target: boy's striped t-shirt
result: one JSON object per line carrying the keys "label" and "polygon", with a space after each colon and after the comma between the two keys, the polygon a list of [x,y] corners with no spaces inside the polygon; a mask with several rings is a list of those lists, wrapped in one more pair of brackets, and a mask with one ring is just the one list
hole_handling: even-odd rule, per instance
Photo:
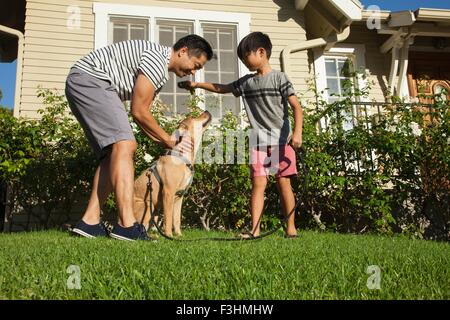
{"label": "boy's striped t-shirt", "polygon": [[142,40],[130,40],[113,44],[93,51],[75,63],[73,67],[80,69],[97,78],[110,81],[115,87],[121,100],[126,101],[131,99],[135,81],[140,70],[147,78],[148,78],[158,93],[169,77],[168,72],[168,66],[172,52],[172,48],[148,41]]}
{"label": "boy's striped t-shirt", "polygon": [[295,91],[292,84],[286,74],[279,71],[273,70],[267,74],[262,76],[254,74],[247,75],[237,80],[232,83],[233,93],[236,97],[242,96],[252,130],[252,134],[256,134],[254,143],[261,146],[276,145],[287,145],[291,129],[288,112],[289,108],[288,100],[290,95],[295,95]]}

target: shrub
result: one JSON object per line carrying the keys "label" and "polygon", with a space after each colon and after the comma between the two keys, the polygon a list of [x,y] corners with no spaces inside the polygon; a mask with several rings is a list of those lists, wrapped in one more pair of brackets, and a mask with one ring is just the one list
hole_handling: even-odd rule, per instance
{"label": "shrub", "polygon": [[[307,151],[307,163],[310,169],[305,210],[321,220],[327,226],[339,231],[352,232],[376,231],[381,233],[404,232],[414,236],[441,239],[450,239],[450,218],[448,202],[449,187],[448,104],[437,96],[431,97],[436,101],[433,105],[425,108],[419,104],[413,105],[401,102],[387,103],[383,106],[384,112],[358,115],[350,117],[353,124],[351,128],[344,128],[344,115],[351,114],[355,104],[355,96],[347,96],[343,100],[330,104],[319,102],[306,111],[304,130],[305,134],[304,140]],[[316,126],[319,120],[326,117],[329,124],[317,133]],[[305,218],[306,222],[315,220]]]}
{"label": "shrub", "polygon": [[23,119],[17,119],[5,114],[1,116],[3,137],[0,147],[1,178],[8,183],[11,193],[10,200],[11,214],[23,211],[28,217],[24,228],[28,228],[32,216],[39,221],[39,226],[45,228],[68,220],[75,204],[79,201],[81,197],[87,194],[95,165],[95,160],[91,151],[77,122],[67,115],[67,103],[64,98],[49,90],[39,90],[38,94],[43,100],[45,108],[38,111],[41,115],[41,120]]}
{"label": "shrub", "polygon": [[[293,182],[294,191],[302,198],[302,205],[298,211],[300,226],[307,228],[326,228],[341,232],[376,232],[381,233],[404,232],[414,236],[438,239],[449,239],[450,216],[448,202],[449,153],[448,140],[448,104],[435,97],[435,103],[427,112],[432,121],[428,122],[420,105],[412,106],[401,102],[384,106],[385,112],[352,117],[353,126],[346,129],[344,120],[354,106],[354,93],[338,102],[328,104],[321,101],[305,104],[304,138],[305,160],[309,170],[307,178],[301,172]],[[39,90],[39,96],[45,101],[40,120],[16,119],[9,112],[2,109],[0,113],[1,136],[0,147],[0,179],[7,182],[11,191],[10,204],[12,214],[23,213],[29,217],[23,228],[30,228],[30,217],[37,217],[40,227],[49,227],[70,221],[70,214],[85,207],[95,169],[98,164],[77,122],[67,113],[68,107],[65,98],[49,90]],[[249,204],[250,190],[249,167],[245,164],[203,164],[196,164],[194,182],[185,199],[183,210],[183,224],[208,229],[227,229],[242,228],[249,223]],[[150,141],[136,125],[132,124],[138,144],[135,161],[137,177],[162,151],[161,147]],[[164,116],[164,105],[157,102],[152,108],[152,112],[165,130],[172,133],[181,117],[199,114],[198,97],[193,97],[188,103],[189,114],[170,118]],[[237,116],[228,113],[205,137],[202,150],[217,142],[217,135],[226,136],[228,129],[244,131],[248,128],[240,127]],[[274,225],[279,219],[267,213],[279,213],[279,202],[274,182],[270,183],[266,195],[266,206],[263,224],[266,228]],[[111,196],[104,210],[109,218],[115,219],[115,200]],[[329,126],[318,126],[325,117]],[[304,195],[302,189],[305,183],[307,188]],[[220,145],[225,153],[227,146]]]}

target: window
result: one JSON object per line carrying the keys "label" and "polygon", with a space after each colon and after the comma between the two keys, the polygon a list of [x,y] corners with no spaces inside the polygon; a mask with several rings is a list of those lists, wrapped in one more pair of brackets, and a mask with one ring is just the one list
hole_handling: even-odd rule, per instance
{"label": "window", "polygon": [[[354,83],[352,62],[349,57],[325,57],[326,80],[327,84],[327,99],[329,103],[331,103],[342,100],[344,98],[352,95],[354,91]],[[347,130],[353,128],[353,119],[357,112],[356,108],[352,108],[352,111],[347,110],[343,110],[340,114],[343,120],[343,127]]]}
{"label": "window", "polygon": [[[184,89],[179,89],[176,82],[188,80],[194,81],[194,76],[187,76],[179,79],[175,74],[169,72],[169,79],[160,92],[159,97],[165,104],[170,106],[170,110],[168,110],[167,115],[175,113],[186,113],[187,111],[186,102],[189,98],[190,93]],[[163,45],[171,47],[176,41],[185,36],[193,33],[194,26],[192,22],[188,22],[158,19],[156,23],[157,33],[157,42]]]}
{"label": "window", "polygon": [[[250,14],[185,9],[118,4],[104,3],[93,3],[93,9],[95,16],[95,48],[97,49],[111,43],[132,39],[141,39],[158,42],[167,46],[172,46],[179,38],[192,33],[201,35],[211,43],[214,51],[214,58],[206,64],[204,69],[197,71],[195,75],[183,78],[177,78],[172,72],[168,81],[159,94],[159,98],[165,103],[172,106],[168,113],[183,113],[187,111],[185,103],[189,96],[187,91],[177,88],[177,82],[188,79],[200,82],[206,81],[211,82],[229,83],[245,75],[248,71],[238,58],[236,52],[236,48],[240,40],[250,32]],[[241,108],[241,100],[236,98],[232,94],[222,95],[217,95],[197,90],[198,94],[203,94],[204,102],[201,107],[211,112],[215,118],[219,118],[229,111],[239,115]]]}
{"label": "window", "polygon": [[[236,26],[218,25],[212,25],[204,24],[202,26],[204,38],[212,45],[214,53],[214,58],[205,65],[204,77],[206,82],[229,84],[239,78],[238,65],[238,58],[236,52],[237,47],[236,30]],[[215,117],[219,117],[230,111],[237,116],[240,111],[239,99],[237,99],[231,94],[221,95],[205,92],[206,109]]]}
{"label": "window", "polygon": [[148,19],[131,18],[111,17],[110,20],[110,26],[109,30],[110,34],[109,39],[110,39],[109,43],[115,43],[123,41],[139,39],[142,40],[148,40]]}
{"label": "window", "polygon": [[341,100],[345,96],[351,94],[353,91],[351,87],[353,81],[351,74],[351,62],[349,58],[345,57],[325,57],[326,74],[328,97],[328,102],[330,103]]}
{"label": "window", "polygon": [[[355,89],[364,90],[367,86],[367,78],[360,73],[367,73],[365,65],[365,46],[360,44],[338,43],[327,52],[319,48],[313,49],[314,55],[314,66],[316,78],[316,84],[318,93],[323,92],[322,99],[329,103],[339,101],[349,93],[353,93]],[[355,119],[364,121],[368,130],[372,130],[370,122],[366,122],[366,116],[378,112],[376,109],[371,109],[358,103],[361,102],[369,102],[368,97],[363,96],[359,96],[352,106],[352,109],[345,112],[340,113],[344,130],[349,130],[353,128]],[[377,162],[376,155],[373,150],[360,150],[360,152],[345,155],[341,160],[344,167],[350,172],[360,172],[364,170],[363,161],[371,161],[376,168]],[[323,117],[320,121],[320,126],[325,129],[329,127],[329,119]]]}
{"label": "window", "polygon": [[448,86],[443,83],[437,83],[433,88],[433,94],[439,96],[439,99],[442,99],[443,101],[447,101],[447,96],[450,95],[450,91],[448,87]]}
{"label": "window", "polygon": [[[318,48],[313,50],[314,54],[314,64],[316,79],[316,86],[319,93],[323,92],[322,99],[329,103],[339,101],[350,94],[354,92],[356,88],[362,89],[367,87],[366,79],[359,74],[355,74],[356,69],[365,72],[365,46],[358,44],[337,44],[327,52]],[[353,120],[362,115],[362,108],[356,104],[353,106],[351,111],[340,113],[344,121],[343,125],[346,130],[353,128]],[[321,121],[321,127],[324,128],[328,127],[328,120],[325,116]],[[362,96],[357,98],[360,101],[364,101],[368,98]],[[364,108],[364,112],[368,111]]]}

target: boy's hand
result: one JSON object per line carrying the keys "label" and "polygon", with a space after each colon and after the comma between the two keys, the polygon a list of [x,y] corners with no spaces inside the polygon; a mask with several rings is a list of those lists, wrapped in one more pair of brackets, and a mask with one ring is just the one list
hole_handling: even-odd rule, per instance
{"label": "boy's hand", "polygon": [[294,132],[292,136],[291,137],[290,143],[294,149],[299,149],[302,145],[302,135],[303,134]]}
{"label": "boy's hand", "polygon": [[192,94],[196,91],[194,91],[196,84],[196,82],[190,81],[183,81],[178,83],[178,87],[184,89],[189,90],[191,93]]}

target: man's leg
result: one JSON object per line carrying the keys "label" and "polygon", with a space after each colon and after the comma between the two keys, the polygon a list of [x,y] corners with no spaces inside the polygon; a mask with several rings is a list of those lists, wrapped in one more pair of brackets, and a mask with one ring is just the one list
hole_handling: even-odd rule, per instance
{"label": "man's leg", "polygon": [[134,168],[133,157],[137,147],[136,142],[131,140],[123,140],[113,144],[111,155],[110,168],[111,184],[114,191],[119,213],[119,224],[124,227],[131,227],[136,221],[134,217],[133,207],[134,195]]}
{"label": "man's leg", "polygon": [[93,181],[92,190],[87,209],[86,210],[82,219],[84,222],[91,225],[98,224],[100,220],[101,207],[107,199],[108,195],[112,192],[112,188],[110,174],[110,152],[106,157],[101,160],[100,164],[97,169]]}
{"label": "man's leg", "polygon": [[[135,221],[133,214],[134,171],[133,156],[136,149],[136,142],[126,112],[114,86],[108,81],[100,80],[76,68],[71,70],[66,82],[66,93],[71,110],[83,128],[90,144],[97,156],[101,156],[106,145],[108,154],[101,162],[94,177],[91,195],[88,206],[82,220],[89,224],[99,223],[101,207],[110,193],[114,190],[119,213],[119,223],[124,227],[132,227]],[[81,235],[92,235],[85,225],[80,224],[78,229],[83,229]]]}

